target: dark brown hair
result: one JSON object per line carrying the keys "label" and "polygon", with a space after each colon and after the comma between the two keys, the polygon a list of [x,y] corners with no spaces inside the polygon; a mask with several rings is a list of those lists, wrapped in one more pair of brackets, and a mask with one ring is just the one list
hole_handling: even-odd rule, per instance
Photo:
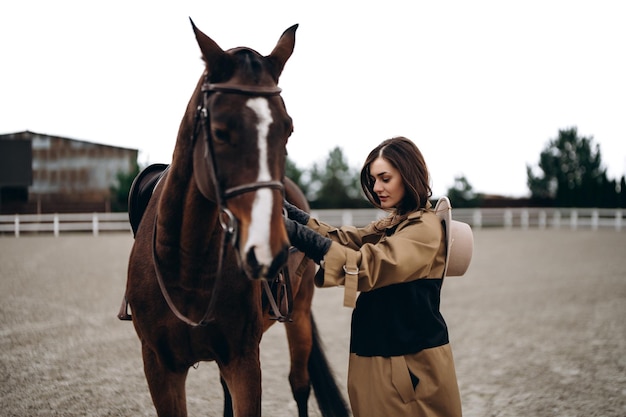
{"label": "dark brown hair", "polygon": [[425,208],[432,194],[428,169],[422,154],[415,144],[410,140],[404,137],[395,137],[384,141],[371,151],[364,163],[360,176],[361,186],[368,200],[378,208],[382,208],[379,198],[373,190],[374,184],[370,172],[370,166],[373,161],[380,157],[384,159],[400,172],[405,188],[405,194],[397,209],[398,214],[406,214],[410,212]]}

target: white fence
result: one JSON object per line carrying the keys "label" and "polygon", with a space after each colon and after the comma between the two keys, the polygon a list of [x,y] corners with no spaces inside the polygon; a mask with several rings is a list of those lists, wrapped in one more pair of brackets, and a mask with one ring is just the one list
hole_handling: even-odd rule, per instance
{"label": "white fence", "polygon": [[[619,231],[626,225],[624,217],[626,211],[621,209],[575,208],[492,208],[458,209],[452,208],[452,215],[453,219],[468,223],[474,229],[489,227],[520,228],[522,229],[535,228],[543,229],[548,228],[592,229],[593,230],[610,228]],[[384,211],[373,209],[343,210],[338,209],[331,210],[313,210],[312,215],[327,223],[334,225],[352,224],[358,226],[362,226],[386,215]]]}
{"label": "white fence", "polygon": [[117,232],[124,231],[130,233],[131,229],[127,213],[85,213],[63,214],[35,214],[13,215],[0,215],[0,235],[11,234],[18,237],[23,233],[53,233],[56,237],[62,232],[89,232],[96,236],[103,231],[113,231]]}
{"label": "white fence", "polygon": [[[613,229],[620,232],[626,224],[625,211],[621,209],[564,208],[480,208],[476,209],[452,209],[453,219],[468,223],[475,229],[491,227],[518,228],[522,229],[535,228],[545,229],[550,228],[591,229]],[[12,235],[18,237],[22,234],[37,233],[51,233],[58,237],[63,232],[87,232],[96,236],[103,232],[131,232],[127,213],[79,213],[75,214],[54,214],[0,215],[0,235]],[[313,210],[312,215],[325,222],[334,225],[350,225],[363,226],[386,215],[383,211],[375,209],[332,209],[328,210]]]}

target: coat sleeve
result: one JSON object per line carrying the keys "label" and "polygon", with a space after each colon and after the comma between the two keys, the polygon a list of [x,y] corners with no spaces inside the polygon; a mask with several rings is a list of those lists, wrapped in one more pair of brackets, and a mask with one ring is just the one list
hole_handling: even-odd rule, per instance
{"label": "coat sleeve", "polygon": [[343,246],[357,251],[363,244],[365,242],[372,239],[372,238],[377,240],[380,233],[375,232],[374,223],[362,228],[351,226],[334,227],[315,218],[311,217],[306,226],[310,228],[325,237],[329,238]]}
{"label": "coat sleeve", "polygon": [[416,218],[410,218],[399,226],[395,232],[390,236],[383,237],[378,243],[364,243],[358,249],[344,245],[340,242],[334,240],[323,261],[323,273],[316,274],[316,286],[321,287],[328,287],[340,285],[344,285],[346,273],[344,267],[350,259],[355,260],[358,268],[358,291],[367,291],[394,284],[411,281],[420,278],[437,277],[442,274],[445,261],[445,246],[442,227],[440,222],[434,214],[430,213]]}

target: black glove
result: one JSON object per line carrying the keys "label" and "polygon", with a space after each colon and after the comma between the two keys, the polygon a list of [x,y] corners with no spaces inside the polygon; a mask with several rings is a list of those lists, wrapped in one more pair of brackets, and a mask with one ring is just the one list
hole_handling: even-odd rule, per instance
{"label": "black glove", "polygon": [[326,238],[305,226],[302,225],[291,219],[285,218],[285,225],[291,244],[301,251],[315,262],[319,264],[329,249],[332,243],[331,239]]}
{"label": "black glove", "polygon": [[310,215],[306,212],[291,204],[286,200],[284,200],[283,205],[288,217],[293,220],[301,224],[306,225],[310,219]]}

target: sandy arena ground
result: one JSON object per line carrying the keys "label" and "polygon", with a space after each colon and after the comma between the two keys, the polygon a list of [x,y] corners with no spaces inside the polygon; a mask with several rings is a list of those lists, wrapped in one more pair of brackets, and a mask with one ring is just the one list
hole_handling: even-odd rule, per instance
{"label": "sandy arena ground", "polygon": [[[626,233],[613,231],[529,230],[475,230],[475,256],[466,277],[448,279],[443,292],[442,310],[449,325],[465,417],[573,417],[626,417]],[[87,235],[0,237],[0,416],[155,416],[143,373],[139,342],[131,323],[118,321],[116,315],[124,291],[128,256],[133,238],[125,234],[103,234],[98,237]],[[265,335],[262,345],[263,415],[277,417],[297,415],[287,381],[288,353],[283,324],[276,325]],[[326,289],[315,292],[314,313],[340,385],[345,388],[350,311],[342,306],[342,289]],[[221,416],[222,394],[215,363],[201,363],[190,375],[187,382],[189,416]],[[319,415],[312,395],[311,416]]]}

